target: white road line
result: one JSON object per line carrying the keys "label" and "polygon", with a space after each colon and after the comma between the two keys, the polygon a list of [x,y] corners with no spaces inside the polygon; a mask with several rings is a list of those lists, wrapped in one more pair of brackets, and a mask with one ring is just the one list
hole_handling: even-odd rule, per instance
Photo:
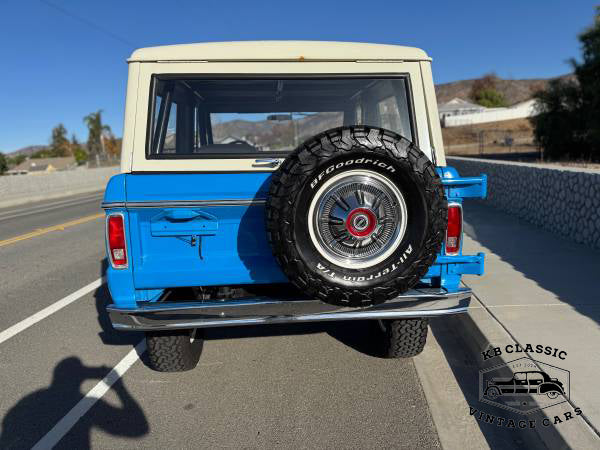
{"label": "white road line", "polygon": [[82,417],[89,411],[96,402],[106,394],[115,382],[117,382],[126,372],[139,358],[146,348],[146,341],[142,340],[97,384],[34,446],[33,450],[49,449],[55,446],[71,429],[78,421]]}
{"label": "white road line", "polygon": [[0,333],[0,344],[56,312],[72,303],[92,291],[100,287],[104,282],[103,278],[100,278],[85,286],[60,300],[21,321],[5,330]]}
{"label": "white road line", "polygon": [[584,306],[597,306],[590,304],[576,304],[554,303],[544,303],[540,304],[508,304],[496,305],[476,306],[469,306],[469,309],[475,309],[480,308],[478,309],[489,308],[493,309],[496,308],[511,308],[534,307],[561,307]]}

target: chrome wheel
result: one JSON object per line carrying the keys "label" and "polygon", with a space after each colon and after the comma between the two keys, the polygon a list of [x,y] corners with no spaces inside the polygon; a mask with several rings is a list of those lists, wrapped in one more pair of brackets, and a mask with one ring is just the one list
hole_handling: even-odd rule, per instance
{"label": "chrome wheel", "polygon": [[407,212],[405,200],[399,189],[386,177],[376,172],[365,170],[354,170],[344,172],[331,178],[318,190],[311,202],[308,213],[309,232],[312,240],[320,254],[329,261],[343,267],[356,269],[370,267],[386,259],[396,250],[404,235],[407,223]]}

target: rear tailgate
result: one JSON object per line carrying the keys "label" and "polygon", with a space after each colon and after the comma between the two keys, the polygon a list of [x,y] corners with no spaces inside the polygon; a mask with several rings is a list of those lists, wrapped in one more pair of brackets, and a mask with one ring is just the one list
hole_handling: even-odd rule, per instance
{"label": "rear tailgate", "polygon": [[266,237],[264,217],[264,210],[271,173],[219,173],[127,174],[126,179],[126,200],[131,238],[131,252],[135,289],[145,289],[184,286],[199,286],[282,282],[287,281],[273,257]]}

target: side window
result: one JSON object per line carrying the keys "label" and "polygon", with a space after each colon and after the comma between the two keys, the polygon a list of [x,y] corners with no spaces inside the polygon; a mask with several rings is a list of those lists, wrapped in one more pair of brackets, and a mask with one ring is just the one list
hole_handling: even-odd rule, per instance
{"label": "side window", "polygon": [[380,119],[381,123],[381,127],[388,129],[394,130],[400,128],[400,115],[398,109],[397,103],[395,97],[390,96],[382,100],[377,104],[378,112]]}
{"label": "side window", "polygon": [[528,375],[528,379],[531,384],[540,384],[542,383],[544,379],[542,375],[542,374],[535,372],[533,373],[529,373]]}
{"label": "side window", "polygon": [[164,153],[175,153],[176,149],[177,141],[177,103],[174,101],[171,106],[169,117],[167,125],[167,129],[164,143],[163,148]]}
{"label": "side window", "polygon": [[359,102],[356,106],[355,113],[355,124],[360,125],[362,125],[363,121],[363,114],[362,107],[360,103]]}
{"label": "side window", "polygon": [[407,93],[407,81],[404,79],[396,79],[394,80],[385,80],[370,87],[366,92],[363,116],[364,120],[361,124],[380,127],[391,130],[410,140],[414,139],[411,126],[409,105]]}
{"label": "side window", "polygon": [[524,373],[519,372],[514,374],[514,379],[517,381],[525,381],[526,379],[526,374]]}

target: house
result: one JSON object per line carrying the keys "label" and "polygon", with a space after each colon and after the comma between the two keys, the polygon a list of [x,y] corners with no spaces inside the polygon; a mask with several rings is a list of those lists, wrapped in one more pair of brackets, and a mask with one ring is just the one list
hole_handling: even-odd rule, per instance
{"label": "house", "polygon": [[530,99],[516,104],[509,107],[497,108],[484,108],[484,111],[473,113],[468,113],[450,116],[445,116],[442,120],[442,126],[447,127],[470,125],[516,119],[528,118],[536,115],[538,112],[535,99]]}
{"label": "house", "polygon": [[238,141],[247,141],[243,138],[242,138],[232,135],[228,135],[220,139],[215,139],[214,143],[217,144],[227,144]]}
{"label": "house", "polygon": [[472,103],[457,97],[445,103],[438,105],[438,111],[440,120],[444,121],[445,117],[460,115],[469,114],[479,113],[485,111],[487,108],[477,104]]}
{"label": "house", "polygon": [[236,142],[245,142],[249,145],[253,146],[259,151],[269,151],[270,147],[268,146],[260,145],[256,143],[258,136],[248,136],[238,137],[234,135],[228,135],[219,139],[215,139],[214,144],[228,144]]}
{"label": "house", "polygon": [[36,158],[31,158],[24,161],[10,170],[6,172],[6,175],[31,174],[36,174],[67,170],[77,167],[77,164],[74,157],[70,156],[68,157]]}

